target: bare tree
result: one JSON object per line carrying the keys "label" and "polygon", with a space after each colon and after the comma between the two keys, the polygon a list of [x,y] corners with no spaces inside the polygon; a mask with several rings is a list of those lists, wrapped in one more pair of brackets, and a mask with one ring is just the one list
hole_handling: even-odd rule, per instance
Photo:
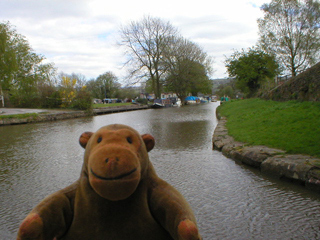
{"label": "bare tree", "polygon": [[161,92],[161,79],[165,71],[164,65],[162,64],[163,50],[163,46],[167,45],[170,36],[176,35],[177,31],[169,22],[165,22],[158,18],[148,16],[137,22],[133,21],[127,26],[121,28],[120,32],[122,40],[121,40],[120,44],[126,48],[126,55],[128,59],[125,65],[130,66],[129,77],[137,80],[138,81],[143,79],[152,81],[152,87],[157,98],[160,98]]}
{"label": "bare tree", "polygon": [[304,70],[314,64],[319,60],[320,40],[319,32],[320,20],[320,3],[316,0],[273,0],[268,4],[263,4],[261,8],[265,15],[263,19],[258,19],[260,39],[259,41],[262,48],[270,54],[275,55],[277,59],[284,69],[290,71],[293,77],[297,74],[297,71]]}

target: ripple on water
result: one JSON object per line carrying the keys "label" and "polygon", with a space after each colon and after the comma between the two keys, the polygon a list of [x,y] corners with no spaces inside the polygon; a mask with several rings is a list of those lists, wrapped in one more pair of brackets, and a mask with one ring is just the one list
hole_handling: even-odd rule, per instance
{"label": "ripple on water", "polygon": [[14,239],[15,233],[22,218],[42,199],[49,194],[70,184],[78,179],[82,164],[83,150],[78,143],[78,138],[83,131],[94,131],[106,124],[117,123],[127,124],[135,128],[141,133],[150,133],[156,138],[156,146],[150,153],[150,158],[154,165],[159,176],[177,188],[185,197],[192,207],[198,221],[199,228],[204,240],[223,239],[320,239],[319,221],[320,217],[320,196],[309,192],[302,188],[270,179],[262,175],[257,171],[240,165],[225,157],[219,152],[211,150],[211,139],[214,127],[216,125],[215,110],[216,104],[211,104],[174,109],[148,110],[122,113],[47,123],[0,127],[0,136],[9,136],[0,138],[0,239]]}

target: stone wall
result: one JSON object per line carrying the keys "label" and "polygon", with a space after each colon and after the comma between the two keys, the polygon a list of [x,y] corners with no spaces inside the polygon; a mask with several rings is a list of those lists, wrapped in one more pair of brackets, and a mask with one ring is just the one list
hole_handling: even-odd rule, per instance
{"label": "stone wall", "polygon": [[287,154],[283,150],[271,148],[264,146],[249,146],[245,143],[236,141],[232,137],[228,135],[228,131],[225,126],[227,119],[222,116],[214,132],[212,140],[213,142],[213,149],[221,151],[226,156],[232,159],[247,165],[257,168],[262,172],[280,179],[288,179],[294,182],[298,182],[304,184],[307,188],[320,192],[320,159],[311,156]]}
{"label": "stone wall", "polygon": [[24,118],[6,118],[0,119],[0,126],[3,125],[11,125],[24,124],[38,122],[54,121],[59,120],[75,118],[89,116],[93,115],[84,111],[73,111],[71,112],[64,112],[54,113],[44,114],[40,114],[37,116],[32,116]]}
{"label": "stone wall", "polygon": [[310,68],[297,76],[292,78],[286,82],[280,85],[268,92],[263,94],[262,98],[271,100],[282,101],[294,100],[309,101],[320,101],[320,61],[319,63]]}
{"label": "stone wall", "polygon": [[5,125],[27,124],[28,123],[41,122],[61,120],[65,119],[78,118],[82,117],[98,115],[114,113],[119,112],[139,110],[147,109],[150,108],[146,105],[126,105],[128,106],[108,107],[96,109],[93,109],[92,112],[82,111],[61,111],[52,113],[43,114],[39,114],[36,116],[32,116],[24,118],[0,118],[0,126]]}

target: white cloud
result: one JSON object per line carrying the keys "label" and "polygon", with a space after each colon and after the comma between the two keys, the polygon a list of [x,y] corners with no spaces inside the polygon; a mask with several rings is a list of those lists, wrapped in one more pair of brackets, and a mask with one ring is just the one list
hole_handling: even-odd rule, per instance
{"label": "white cloud", "polygon": [[115,44],[119,39],[118,35],[119,27],[133,21],[139,20],[147,14],[168,21],[174,26],[178,28],[183,36],[200,45],[210,55],[216,59],[213,68],[217,70],[213,77],[217,78],[226,77],[224,65],[224,55],[228,56],[233,53],[233,49],[247,48],[255,45],[258,38],[258,29],[256,20],[263,15],[259,8],[262,4],[270,1],[257,0],[253,1],[243,0],[215,1],[200,0],[191,2],[166,0],[161,1],[139,0],[114,1],[88,0],[0,0],[0,21],[9,21],[16,26],[18,32],[26,37],[36,53],[44,55],[48,61],[54,62],[59,71],[67,73],[81,73],[88,78],[94,78],[107,71],[113,71],[120,79],[125,73],[122,64],[124,60],[123,51]]}

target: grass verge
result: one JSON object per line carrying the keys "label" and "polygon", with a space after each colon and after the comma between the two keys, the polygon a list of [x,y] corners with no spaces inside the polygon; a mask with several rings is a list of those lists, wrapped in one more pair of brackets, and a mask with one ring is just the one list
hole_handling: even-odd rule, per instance
{"label": "grass verge", "polygon": [[305,102],[291,101],[283,102],[269,101],[258,99],[247,99],[245,100],[233,101],[225,103],[218,108],[220,115],[228,117],[227,126],[229,135],[234,137],[235,140],[245,142],[251,145],[263,145],[284,150],[288,153],[297,154],[305,154],[320,157],[320,102]]}
{"label": "grass verge", "polygon": [[132,103],[130,102],[128,103],[116,103],[100,104],[93,104],[93,108],[101,108],[110,107],[121,106],[132,105]]}
{"label": "grass verge", "polygon": [[0,115],[0,119],[9,119],[13,118],[20,119],[27,118],[31,117],[34,118],[38,117],[38,113],[24,113],[26,114],[21,114],[5,115]]}

